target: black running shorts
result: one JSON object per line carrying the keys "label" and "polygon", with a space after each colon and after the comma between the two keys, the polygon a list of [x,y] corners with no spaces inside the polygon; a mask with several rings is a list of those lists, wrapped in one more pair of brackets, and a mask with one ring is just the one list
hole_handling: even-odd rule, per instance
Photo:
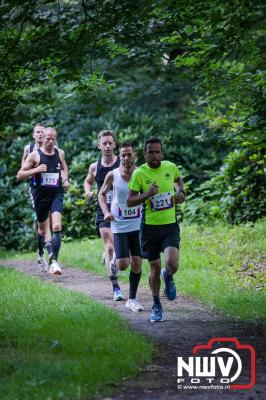
{"label": "black running shorts", "polygon": [[96,232],[99,237],[101,236],[100,233],[100,228],[107,228],[111,229],[111,223],[109,222],[105,222],[104,219],[99,221],[96,220]]}
{"label": "black running shorts", "polygon": [[174,247],[179,248],[180,236],[180,231],[179,226],[176,222],[171,224],[163,225],[152,225],[142,224],[140,232],[140,238],[142,258],[152,261],[160,258],[160,253],[164,251],[168,247]]}
{"label": "black running shorts", "polygon": [[35,200],[35,210],[37,217],[37,221],[39,222],[43,222],[48,218],[49,214],[49,213],[58,212],[62,214],[63,210],[63,202],[64,194],[60,193],[48,200]]}
{"label": "black running shorts", "polygon": [[132,256],[137,256],[141,257],[141,252],[139,238],[139,230],[130,232],[122,233],[114,233],[114,245],[115,249],[116,259],[127,258],[131,255]]}

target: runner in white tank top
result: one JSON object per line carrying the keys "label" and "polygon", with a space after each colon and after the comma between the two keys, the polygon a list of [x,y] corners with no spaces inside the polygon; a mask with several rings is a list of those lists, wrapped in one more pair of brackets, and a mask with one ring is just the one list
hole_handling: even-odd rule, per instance
{"label": "runner in white tank top", "polygon": [[[120,144],[119,153],[121,162],[120,167],[112,171],[107,174],[105,180],[99,193],[98,200],[103,212],[105,222],[111,222],[111,229],[114,235],[114,242],[116,258],[116,264],[119,270],[125,270],[131,263],[131,269],[129,279],[129,298],[125,307],[135,312],[142,311],[143,307],[136,298],[137,291],[141,275],[141,263],[142,263],[139,239],[139,234],[141,215],[141,207],[127,207],[128,183],[135,168],[135,154],[134,147],[128,143]],[[107,205],[106,195],[113,186],[113,197],[110,211]]]}
{"label": "runner in white tank top", "polygon": [[[133,207],[128,207],[127,204],[128,186],[128,182],[121,176],[120,172],[120,168],[116,168],[118,169],[113,170],[113,197],[111,205],[111,213],[114,218],[111,222],[111,229],[113,233],[125,233],[134,231],[138,231],[140,229],[141,215],[141,206]],[[123,168],[123,166],[120,167]]]}

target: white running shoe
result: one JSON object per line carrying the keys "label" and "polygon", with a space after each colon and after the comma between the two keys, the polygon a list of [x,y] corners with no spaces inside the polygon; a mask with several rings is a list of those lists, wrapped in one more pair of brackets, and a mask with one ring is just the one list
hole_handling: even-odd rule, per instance
{"label": "white running shoe", "polygon": [[58,275],[62,275],[62,271],[58,263],[56,262],[58,261],[52,260],[52,262],[50,266],[49,273],[52,274]]}
{"label": "white running shoe", "polygon": [[43,254],[41,257],[38,253],[38,265],[41,272],[47,272],[48,270],[48,265],[46,260]]}
{"label": "white running shoe", "polygon": [[142,306],[138,300],[134,299],[128,299],[125,306],[127,307],[125,308],[132,310],[130,311],[137,312],[144,311],[144,307]]}

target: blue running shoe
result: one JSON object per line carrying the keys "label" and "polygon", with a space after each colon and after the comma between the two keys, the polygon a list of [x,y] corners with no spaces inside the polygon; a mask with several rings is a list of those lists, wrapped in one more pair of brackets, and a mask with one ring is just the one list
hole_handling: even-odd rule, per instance
{"label": "blue running shoe", "polygon": [[172,276],[171,278],[166,280],[167,271],[166,268],[163,268],[161,272],[161,276],[164,281],[165,285],[165,287],[164,292],[168,300],[172,301],[173,300],[176,298],[176,287]]}
{"label": "blue running shoe", "polygon": [[161,305],[157,305],[153,304],[152,309],[150,321],[153,322],[162,322],[163,320],[163,316],[162,307]]}
{"label": "blue running shoe", "polygon": [[115,290],[114,288],[113,295],[113,300],[116,301],[120,301],[124,300],[124,298],[120,289],[121,288],[116,288]]}

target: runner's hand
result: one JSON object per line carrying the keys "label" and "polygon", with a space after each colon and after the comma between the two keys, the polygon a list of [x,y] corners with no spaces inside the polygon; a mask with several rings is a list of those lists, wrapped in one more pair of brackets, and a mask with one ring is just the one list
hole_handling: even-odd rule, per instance
{"label": "runner's hand", "polygon": [[85,196],[86,200],[90,200],[94,195],[95,194],[91,191],[89,191],[85,193]]}
{"label": "runner's hand", "polygon": [[110,222],[114,220],[114,216],[109,212],[107,213],[105,213],[104,216],[104,221],[106,222]]}
{"label": "runner's hand", "polygon": [[47,165],[45,164],[40,164],[40,165],[36,167],[36,173],[46,172],[47,170]]}
{"label": "runner's hand", "polygon": [[69,189],[70,185],[68,178],[66,178],[63,182],[63,189],[66,193]]}
{"label": "runner's hand", "polygon": [[149,196],[150,197],[158,193],[159,189],[159,186],[155,183],[157,182],[153,182],[148,192]]}
{"label": "runner's hand", "polygon": [[179,192],[175,194],[175,199],[176,203],[181,204],[185,201],[185,192],[182,190],[179,191]]}

